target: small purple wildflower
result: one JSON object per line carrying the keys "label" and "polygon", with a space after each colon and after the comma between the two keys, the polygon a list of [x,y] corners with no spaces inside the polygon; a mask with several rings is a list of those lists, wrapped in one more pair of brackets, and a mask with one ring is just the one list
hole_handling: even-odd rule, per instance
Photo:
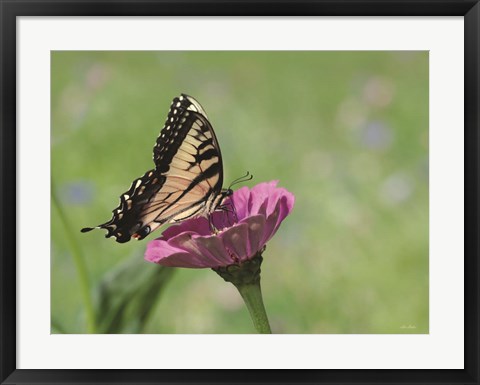
{"label": "small purple wildflower", "polygon": [[236,213],[218,211],[213,213],[213,222],[219,233],[211,234],[209,219],[202,217],[192,219],[170,227],[162,233],[162,236],[148,243],[145,258],[148,261],[166,266],[193,268],[216,268],[233,265],[237,265],[249,260],[257,255],[276,232],[281,223],[292,210],[294,203],[294,195],[283,188],[276,187],[278,181],[271,181],[258,184],[252,188],[244,187],[234,192],[224,204],[228,207],[234,206]]}

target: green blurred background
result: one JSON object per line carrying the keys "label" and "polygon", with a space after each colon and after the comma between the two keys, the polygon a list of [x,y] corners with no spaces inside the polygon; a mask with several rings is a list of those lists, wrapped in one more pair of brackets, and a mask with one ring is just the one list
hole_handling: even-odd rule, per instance
{"label": "green blurred background", "polygon": [[226,184],[250,170],[255,177],[248,185],[275,179],[296,196],[296,205],[264,252],[261,290],[274,333],[428,333],[428,52],[294,52],[113,52],[52,52],[51,56],[51,141],[52,201],[51,313],[53,333],[255,333],[253,325],[237,291],[210,270],[166,269],[142,260],[147,240],[122,244],[104,238],[104,231],[81,234],[80,228],[106,222],[117,205],[119,195],[128,189],[132,181],[152,167],[152,147],[167,115],[171,100],[182,92],[196,97],[206,110],[221,144]]}

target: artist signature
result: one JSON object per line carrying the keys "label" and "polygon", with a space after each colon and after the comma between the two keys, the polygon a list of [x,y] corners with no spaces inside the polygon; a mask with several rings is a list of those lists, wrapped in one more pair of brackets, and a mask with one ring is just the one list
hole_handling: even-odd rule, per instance
{"label": "artist signature", "polygon": [[412,324],[404,324],[400,326],[400,329],[416,329],[416,326]]}

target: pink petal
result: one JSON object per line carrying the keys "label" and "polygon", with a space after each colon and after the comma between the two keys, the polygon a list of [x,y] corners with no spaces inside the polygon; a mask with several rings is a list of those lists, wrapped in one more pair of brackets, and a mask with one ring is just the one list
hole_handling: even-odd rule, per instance
{"label": "pink petal", "polygon": [[[266,211],[266,215],[269,216],[274,211],[278,201],[285,197],[287,198],[287,205],[289,208],[288,212],[290,212],[293,207],[294,201],[294,195],[287,191],[286,189],[282,188],[277,188],[271,192],[268,199],[268,203]],[[283,217],[282,220],[284,219]]]}
{"label": "pink petal", "polygon": [[259,210],[262,205],[268,198],[268,185],[265,183],[261,183],[261,184],[254,186],[251,191],[249,200],[248,205],[249,214],[254,215],[259,214]]}
{"label": "pink petal", "polygon": [[[199,237],[195,239],[195,243],[197,244],[199,248],[209,252],[213,257],[211,265],[208,267],[214,267],[225,266],[230,265],[235,263],[235,260],[229,254],[225,248],[221,239],[216,236],[211,236],[209,237]],[[214,259],[216,264],[213,264]]]}
{"label": "pink petal", "polygon": [[251,195],[249,203],[250,215],[261,214],[268,215],[268,206],[271,210],[275,205],[281,194],[276,187],[278,180],[273,181],[261,183],[253,187],[251,191]]}
{"label": "pink petal", "polygon": [[223,247],[222,241],[214,236],[203,237],[191,232],[184,232],[171,239],[168,241],[169,245],[181,250],[190,254],[192,258],[196,260],[199,267],[215,267],[228,265],[233,263],[233,259],[231,258]]}
{"label": "pink petal", "polygon": [[282,196],[282,199],[278,201],[276,206],[274,210],[271,215],[269,215],[266,221],[264,233],[262,241],[265,244],[271,239],[278,229],[283,219],[287,216],[289,211],[287,203],[287,198]]}
{"label": "pink petal", "polygon": [[192,268],[197,267],[201,267],[196,259],[192,259],[192,256],[190,254],[179,249],[171,246],[165,241],[157,240],[153,240],[147,244],[147,249],[144,257],[147,261],[167,266],[188,267]]}
{"label": "pink petal", "polygon": [[246,223],[248,226],[248,239],[249,257],[253,256],[256,252],[260,250],[264,245],[262,242],[264,228],[265,226],[265,217],[262,215],[254,215],[256,216],[251,216],[243,220],[242,223]]}
{"label": "pink petal", "polygon": [[268,196],[276,187],[278,183],[278,180],[273,180],[269,182],[263,182],[258,184],[253,187],[252,186],[251,193],[259,195],[263,194]]}
{"label": "pink petal", "polygon": [[248,202],[250,195],[250,191],[247,187],[243,187],[238,190],[236,190],[230,199],[233,203],[235,207],[236,213],[239,221],[243,219],[249,215],[248,206]]}
{"label": "pink petal", "polygon": [[224,247],[229,253],[233,254],[233,259],[238,258],[239,261],[243,261],[247,260],[250,255],[250,250],[248,240],[248,223],[242,223],[234,226],[226,230],[219,235],[223,242]]}
{"label": "pink petal", "polygon": [[161,238],[167,240],[174,237],[183,232],[192,232],[197,233],[200,235],[210,235],[210,227],[208,219],[204,217],[199,217],[186,221],[179,223],[181,224],[176,224],[171,226],[164,231]]}
{"label": "pink petal", "polygon": [[156,263],[163,266],[172,267],[195,268],[205,268],[210,266],[205,266],[204,261],[198,259],[187,253],[177,253],[164,258]]}

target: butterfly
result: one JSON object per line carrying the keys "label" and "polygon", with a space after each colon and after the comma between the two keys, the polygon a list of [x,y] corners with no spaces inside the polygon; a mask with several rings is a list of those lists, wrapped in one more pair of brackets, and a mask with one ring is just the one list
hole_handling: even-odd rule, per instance
{"label": "butterfly", "polygon": [[153,159],[155,168],[146,172],[143,176],[133,181],[130,189],[120,196],[120,204],[113,212],[112,218],[107,222],[92,228],[83,228],[81,232],[87,232],[97,228],[107,229],[106,237],[115,237],[116,241],[122,243],[127,242],[132,238],[140,240],[165,223],[173,223],[200,216],[206,216],[220,208],[224,199],[232,194],[231,188],[223,189],[223,171],[222,158],[219,145],[213,129],[202,106],[191,96],[182,94],[172,101],[166,121],[153,149]]}

